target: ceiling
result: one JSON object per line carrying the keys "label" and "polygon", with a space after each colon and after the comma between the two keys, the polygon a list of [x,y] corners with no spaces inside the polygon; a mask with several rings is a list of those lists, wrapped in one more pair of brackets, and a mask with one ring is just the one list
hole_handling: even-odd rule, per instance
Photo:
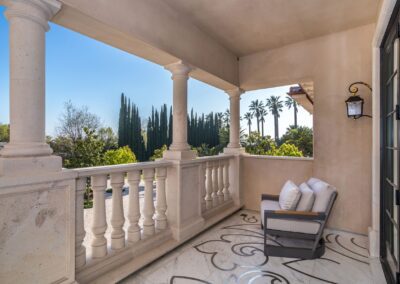
{"label": "ceiling", "polygon": [[375,22],[381,0],[256,0],[164,0],[174,9],[229,50],[238,56],[242,56],[312,38]]}

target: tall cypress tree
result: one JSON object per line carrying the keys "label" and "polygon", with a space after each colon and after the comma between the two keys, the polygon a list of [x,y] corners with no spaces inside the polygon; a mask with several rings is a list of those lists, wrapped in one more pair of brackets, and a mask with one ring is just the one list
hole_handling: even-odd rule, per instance
{"label": "tall cypress tree", "polygon": [[168,140],[167,144],[168,148],[170,146],[172,142],[173,130],[173,112],[172,107],[171,105],[170,110],[168,126]]}
{"label": "tall cypress tree", "polygon": [[126,113],[126,145],[131,146],[132,126],[131,123],[131,106],[130,99],[128,99]]}
{"label": "tall cypress tree", "polygon": [[145,151],[146,150],[142,133],[141,123],[141,119],[140,117],[138,108],[136,106],[136,134],[138,146],[138,153],[140,161],[144,161],[147,160],[146,154]]}
{"label": "tall cypress tree", "polygon": [[118,146],[120,147],[124,146],[124,140],[123,138],[125,134],[124,133],[124,119],[125,113],[124,115],[125,110],[124,99],[124,93],[121,93],[120,104],[119,118],[118,133]]}
{"label": "tall cypress tree", "polygon": [[160,143],[162,146],[168,144],[168,122],[167,105],[165,104],[161,107],[160,116]]}

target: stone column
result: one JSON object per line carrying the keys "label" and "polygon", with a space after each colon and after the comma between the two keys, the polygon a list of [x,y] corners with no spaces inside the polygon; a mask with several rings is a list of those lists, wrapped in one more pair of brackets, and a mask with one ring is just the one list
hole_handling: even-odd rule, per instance
{"label": "stone column", "polygon": [[195,158],[195,153],[191,151],[188,143],[187,130],[187,83],[189,76],[189,72],[193,69],[182,61],[165,66],[167,67],[164,67],[172,73],[173,87],[173,136],[172,143],[168,151],[164,154],[164,158],[178,160],[191,159]]}
{"label": "stone column", "polygon": [[233,153],[242,152],[240,144],[240,97],[243,92],[240,88],[237,88],[226,91],[230,98],[230,138],[228,146],[225,150],[225,152]]}
{"label": "stone column", "polygon": [[240,97],[243,92],[240,88],[234,88],[226,91],[230,98],[230,141],[228,145],[224,150],[224,154],[232,154],[236,156],[229,161],[229,168],[227,174],[228,178],[228,182],[230,185],[230,195],[237,206],[243,206],[243,199],[242,194],[240,190],[240,156],[245,153],[245,149],[240,147]]}
{"label": "stone column", "polygon": [[15,174],[16,170],[20,173],[24,172],[23,168],[29,168],[29,171],[47,170],[52,171],[61,170],[61,158],[51,156],[52,150],[45,140],[45,34],[49,29],[48,22],[61,7],[61,2],[54,0],[20,0],[7,2],[8,6],[5,15],[9,22],[10,36],[10,142],[0,151],[0,175]]}

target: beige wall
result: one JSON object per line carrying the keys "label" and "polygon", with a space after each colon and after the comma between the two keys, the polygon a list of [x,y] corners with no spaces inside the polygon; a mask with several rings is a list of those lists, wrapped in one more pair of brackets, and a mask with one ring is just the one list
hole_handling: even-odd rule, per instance
{"label": "beige wall", "polygon": [[275,194],[279,194],[282,187],[285,182],[290,179],[297,184],[299,184],[309,179],[312,175],[313,159],[307,158],[297,158],[275,157],[264,156],[242,155],[241,160],[240,184],[243,194],[245,208],[255,210],[260,210],[260,202],[261,194],[266,193]]}
{"label": "beige wall", "polygon": [[[371,222],[371,166],[372,122],[370,118],[362,118],[355,121],[347,118],[344,102],[348,96],[347,88],[353,81],[363,81],[371,84],[372,64],[372,39],[374,31],[374,25],[368,25],[362,27],[290,45],[277,49],[240,58],[240,77],[241,87],[247,90],[294,83],[304,80],[313,80],[315,89],[314,120],[314,159],[313,176],[323,179],[337,187],[339,195],[330,223],[330,227],[366,234]],[[371,114],[371,95],[369,91],[361,89],[361,95],[365,100],[365,114]],[[287,171],[283,166],[281,170],[286,172],[288,178],[292,176],[293,172]]]}

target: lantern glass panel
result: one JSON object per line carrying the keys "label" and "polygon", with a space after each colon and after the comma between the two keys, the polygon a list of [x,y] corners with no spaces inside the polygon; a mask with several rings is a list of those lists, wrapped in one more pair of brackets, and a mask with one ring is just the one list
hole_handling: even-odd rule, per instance
{"label": "lantern glass panel", "polygon": [[355,101],[351,102],[348,102],[347,104],[348,112],[348,116],[358,116],[362,115],[362,106],[363,102],[361,101]]}

